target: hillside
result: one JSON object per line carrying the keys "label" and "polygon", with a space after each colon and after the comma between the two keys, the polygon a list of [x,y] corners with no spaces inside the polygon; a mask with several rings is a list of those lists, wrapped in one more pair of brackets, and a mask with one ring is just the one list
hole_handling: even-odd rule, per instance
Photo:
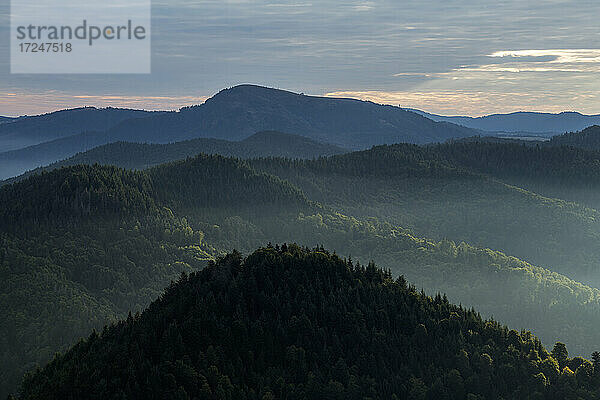
{"label": "hillside", "polygon": [[344,399],[369,397],[375,399],[418,398],[570,398],[574,393],[592,399],[600,385],[597,375],[600,365],[578,358],[570,359],[563,345],[557,344],[550,354],[530,332],[518,333],[495,322],[482,320],[478,314],[450,304],[442,296],[427,297],[371,264],[365,267],[346,262],[321,249],[310,251],[286,245],[259,249],[244,259],[237,253],[227,255],[200,272],[182,277],[143,313],[105,328],[101,334],[93,333],[62,356],[58,356],[44,369],[27,377],[21,388],[21,399],[84,398],[127,399],[182,398],[215,399]]}
{"label": "hillside", "polygon": [[479,117],[453,116],[443,116],[432,114],[418,110],[410,110],[435,121],[448,122],[471,128],[489,132],[498,132],[521,133],[525,132],[550,136],[572,131],[579,131],[591,126],[600,124],[600,115],[584,115],[577,112],[564,112],[555,114],[551,113],[525,112],[518,112],[506,114],[496,114]]}
{"label": "hillside", "polygon": [[14,150],[90,131],[104,131],[127,119],[145,117],[149,115],[158,114],[139,110],[109,108],[99,109],[91,107],[69,109],[41,115],[22,117],[0,125],[0,153]]}
{"label": "hillside", "polygon": [[[42,168],[38,168],[7,182],[13,182],[36,173],[66,166],[81,164],[90,164],[114,165],[130,169],[142,169],[167,162],[179,160],[194,156],[200,153],[245,158],[263,157],[312,158],[345,153],[345,150],[336,146],[318,142],[301,136],[269,131],[257,133],[243,140],[236,142],[217,139],[202,138],[167,144],[150,144],[118,142],[100,146]],[[46,143],[38,146],[0,155],[0,165],[5,173],[0,173],[0,179],[9,177],[39,165],[44,165],[44,160],[48,161],[71,153],[75,149],[68,147],[69,138],[55,143]],[[85,147],[92,145],[89,141]],[[12,165],[17,169],[10,169]]]}
{"label": "hillside", "polygon": [[300,135],[292,135],[274,131],[261,131],[239,142],[244,146],[238,151],[240,155],[232,154],[230,156],[242,158],[275,157],[310,159],[345,153],[349,151],[340,147],[329,144],[316,141]]}
{"label": "hillside", "polygon": [[600,152],[568,146],[557,146],[510,141],[491,141],[487,138],[473,138],[468,141],[455,141],[431,147],[430,150],[446,162],[473,171],[490,175],[510,184],[524,188],[547,197],[558,198],[569,201],[574,201],[591,208],[600,209],[600,193],[597,189],[600,185]]}
{"label": "hillside", "polygon": [[[181,164],[168,165],[149,174],[129,172],[112,167],[77,166],[61,169],[0,189],[0,308],[0,338],[0,351],[3,366],[0,370],[0,393],[2,397],[19,382],[23,372],[39,362],[45,362],[57,351],[63,349],[92,328],[98,329],[114,318],[124,316],[130,310],[140,310],[156,297],[165,286],[182,272],[200,269],[220,252],[205,242],[203,231],[192,229],[186,219],[175,215],[164,204],[201,209],[213,206],[224,212],[228,206],[242,209],[241,203],[261,204],[273,210],[279,200],[290,210],[301,210],[306,201],[295,189],[276,179],[255,173],[238,161],[214,157],[199,157]],[[246,185],[246,190],[240,192],[239,185]],[[221,220],[221,226],[227,227],[227,220]]]}
{"label": "hillside", "polygon": [[600,127],[598,124],[577,132],[572,131],[564,134],[552,137],[549,144],[557,146],[563,145],[577,147],[590,150],[600,150]]}
{"label": "hillside", "polygon": [[[415,237],[400,227],[371,218],[356,218],[336,212],[331,206],[317,204],[294,186],[270,174],[259,173],[243,161],[214,156],[200,156],[137,172],[125,171],[114,167],[76,166],[55,170],[0,189],[0,283],[0,318],[8,323],[0,325],[0,351],[3,367],[0,371],[0,396],[14,388],[22,373],[36,364],[46,362],[55,351],[63,349],[83,334],[127,313],[140,310],[175,276],[203,268],[207,261],[233,249],[249,251],[267,243],[297,242],[310,246],[323,245],[364,263],[373,260],[431,292],[445,291],[454,302],[476,307],[487,316],[493,316],[517,328],[533,329],[547,345],[561,339],[577,354],[589,355],[600,341],[597,326],[600,322],[600,291],[570,280],[564,276],[494,251],[446,241],[439,242]],[[370,186],[360,184],[347,188],[355,195],[369,192]],[[402,172],[397,167],[391,174]],[[382,166],[390,160],[381,159]]]}
{"label": "hillside", "polygon": [[[443,155],[443,146],[422,147],[413,145],[378,146],[370,150],[316,160],[258,160],[250,162],[255,168],[274,174],[297,185],[311,199],[327,205],[345,214],[361,218],[375,217],[410,230],[417,236],[438,240],[447,239],[502,251],[536,265],[540,265],[595,287],[600,287],[600,272],[597,261],[600,256],[600,213],[596,210],[562,200],[545,197],[468,169],[456,162],[450,162]],[[484,155],[480,159],[494,161],[493,157]],[[465,152],[464,158],[476,158]],[[566,170],[563,179],[568,179],[569,174]],[[555,156],[562,154],[557,149]]]}

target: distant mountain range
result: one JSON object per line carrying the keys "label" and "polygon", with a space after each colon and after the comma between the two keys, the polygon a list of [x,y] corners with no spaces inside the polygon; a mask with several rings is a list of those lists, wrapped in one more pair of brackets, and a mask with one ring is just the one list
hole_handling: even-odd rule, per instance
{"label": "distant mountain range", "polygon": [[[241,141],[228,141],[220,139],[202,138],[168,144],[148,144],[125,142],[117,142],[103,145],[87,151],[79,153],[65,160],[53,163],[46,167],[37,168],[27,173],[0,183],[10,183],[31,175],[37,173],[71,165],[88,164],[114,165],[130,169],[142,169],[160,164],[183,159],[202,153],[209,154],[218,154],[237,158],[278,157],[309,159],[345,153],[347,150],[333,145],[325,144],[297,135],[291,135],[273,131],[263,131],[255,134]],[[31,163],[43,159],[47,153],[54,150],[61,151],[60,147],[55,143],[51,143],[0,155],[0,164]],[[0,178],[11,176],[17,170],[12,170],[8,167],[0,169]]]}
{"label": "distant mountain range", "polygon": [[[218,153],[234,156],[239,150],[242,154],[271,155],[305,158],[322,155],[336,154],[343,148],[352,150],[369,148],[374,145],[401,143],[425,144],[478,136],[492,136],[502,132],[511,137],[547,137],[568,131],[579,130],[600,121],[600,116],[588,116],[577,113],[545,114],[524,112],[475,118],[467,117],[447,117],[359,100],[316,97],[252,85],[240,85],[220,92],[201,105],[184,108],[177,112],[149,112],[137,110],[106,108],[80,108],[60,111],[38,116],[16,118],[0,124],[0,179],[17,176],[27,171],[56,162],[105,144],[120,142],[166,144],[204,138],[239,142],[259,132],[274,131],[303,136],[320,144],[306,142],[293,149],[288,146],[289,137],[282,139],[284,143],[273,142],[271,138],[256,145],[254,149],[243,149],[234,146],[230,152],[219,149]],[[197,142],[189,149],[210,148],[218,142]],[[331,144],[330,152],[319,148],[324,143]],[[257,146],[265,147],[257,152]],[[157,163],[167,161],[161,158]]]}
{"label": "distant mountain range", "polygon": [[444,122],[436,122],[400,108],[351,99],[337,99],[307,96],[281,90],[249,85],[242,85],[221,91],[202,105],[184,108],[177,112],[162,112],[152,113],[130,110],[85,108],[62,111],[35,117],[25,117],[0,125],[0,179],[18,175],[28,170],[67,158],[75,154],[106,144],[120,141],[142,143],[170,143],[199,138],[213,138],[232,141],[242,140],[258,132],[271,130],[300,135],[322,142],[350,149],[361,149],[380,144],[389,144],[403,142],[420,144],[445,141],[451,138],[469,137],[478,134],[475,130]]}
{"label": "distant mountain range", "polygon": [[564,112],[556,114],[548,113],[526,112],[518,112],[506,114],[497,114],[480,117],[454,116],[444,116],[428,113],[420,110],[410,109],[406,109],[426,117],[434,121],[443,122],[448,122],[474,129],[490,132],[525,133],[541,134],[548,137],[567,132],[575,131],[579,131],[593,125],[600,125],[600,115],[586,115],[576,112]]}
{"label": "distant mountain range", "polygon": [[5,119],[4,123],[0,124],[0,152],[10,151],[82,133],[88,131],[104,131],[127,119],[142,117],[155,114],[147,111],[111,108],[100,109],[91,107],[86,107],[59,111],[47,114],[35,116],[27,116],[14,119]]}
{"label": "distant mountain range", "polygon": [[452,124],[437,123],[400,108],[351,99],[337,99],[309,96],[273,89],[249,85],[243,85],[222,91],[202,105],[182,110],[186,120],[201,122],[197,130],[203,134],[210,134],[215,137],[234,139],[231,132],[237,132],[240,139],[260,130],[270,129],[301,135],[347,148],[357,149],[379,144],[403,142],[414,143],[425,143],[443,141],[453,137],[463,137],[473,135],[472,131]]}
{"label": "distant mountain range", "polygon": [[445,141],[450,138],[471,136],[475,134],[473,130],[447,123],[438,123],[400,108],[351,99],[336,99],[308,96],[280,90],[250,85],[242,85],[221,91],[202,105],[184,108],[177,112],[162,113],[145,118],[129,119],[104,132],[86,133],[77,138],[71,138],[69,143],[90,141],[99,144],[120,141],[159,143],[167,143],[205,137],[229,140],[242,140],[257,132],[271,130],[294,134],[352,149],[368,148],[373,145],[403,142],[414,143],[425,143]]}
{"label": "distant mountain range", "polygon": [[494,136],[476,136],[451,140],[448,142],[461,143],[494,143],[517,144],[535,147],[545,147],[568,146],[586,150],[600,150],[600,125],[593,125],[583,130],[575,132],[569,132],[559,135],[555,135],[544,141],[524,140],[520,137],[511,138]]}

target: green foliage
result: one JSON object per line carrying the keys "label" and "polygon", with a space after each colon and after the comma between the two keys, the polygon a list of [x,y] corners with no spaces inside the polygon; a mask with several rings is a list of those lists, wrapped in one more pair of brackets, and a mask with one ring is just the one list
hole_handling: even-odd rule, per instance
{"label": "green foliage", "polygon": [[200,272],[183,276],[141,315],[112,325],[100,335],[93,334],[41,370],[27,376],[21,388],[21,399],[203,398],[218,399],[318,399],[405,398],[406,394],[415,399],[468,398],[537,398],[558,399],[574,391],[592,400],[599,384],[584,379],[584,373],[593,372],[583,360],[574,373],[566,366],[558,379],[547,379],[545,373],[552,358],[537,339],[528,332],[516,333],[492,321],[484,321],[476,313],[453,305],[440,297],[427,297],[371,264],[363,266],[344,261],[321,248],[310,251],[293,245],[258,249],[244,260],[239,253],[231,253]]}
{"label": "green foliage", "polygon": [[[112,167],[78,166],[53,171],[0,189],[0,240],[5,244],[0,250],[2,266],[1,316],[10,322],[0,348],[7,358],[2,374],[2,390],[11,390],[21,372],[49,359],[50,354],[64,349],[84,333],[145,306],[169,282],[184,272],[200,270],[210,258],[234,247],[247,252],[268,242],[298,242],[309,246],[324,245],[363,262],[373,260],[432,293],[446,292],[452,299],[519,328],[535,329],[545,343],[564,341],[575,354],[590,354],[600,340],[600,292],[553,272],[491,250],[451,241],[422,239],[397,226],[415,226],[396,219],[398,207],[406,208],[406,221],[421,221],[437,232],[460,220],[448,212],[469,194],[477,193],[473,213],[482,221],[486,213],[496,212],[499,223],[506,220],[501,200],[514,199],[510,206],[532,222],[537,215],[541,227],[548,230],[548,208],[562,222],[582,213],[579,223],[592,215],[578,207],[527,193],[429,157],[428,150],[413,145],[354,154],[302,163],[278,159],[247,162],[215,156],[200,156],[144,171],[132,172]],[[426,384],[426,396],[443,396],[448,384],[460,393],[461,383],[465,388],[473,371],[494,369],[497,358],[492,349],[476,353],[457,351],[451,359],[457,362],[437,376],[417,376],[403,385],[418,398]],[[529,375],[538,391],[559,381],[595,380],[586,363],[567,364],[574,377],[554,368],[550,358],[531,348],[531,358],[541,357],[539,371]],[[205,395],[228,396],[238,383],[216,363],[217,371],[207,367],[198,379],[198,386]],[[330,360],[337,372],[318,384],[325,396],[340,397],[352,383],[352,366],[344,356]],[[279,397],[287,382],[274,381],[254,394],[260,398]],[[471,233],[475,237],[513,239],[507,229],[503,237],[488,223]],[[306,365],[306,348],[298,345],[285,350],[291,364]],[[417,343],[435,332],[425,321],[414,324]],[[509,331],[506,339],[518,350],[528,339]],[[485,210],[484,201],[494,197],[485,191],[508,194]],[[186,385],[174,387],[172,395],[185,398]],[[265,170],[266,165],[280,177],[253,169]],[[533,234],[545,249],[552,247]],[[307,377],[307,385],[323,376]],[[465,391],[464,395],[471,399],[476,394]],[[447,302],[442,295],[432,300]],[[160,382],[171,386],[172,378]],[[438,214],[426,215],[437,208]]]}
{"label": "green foliage", "polygon": [[154,195],[162,203],[178,209],[192,211],[199,208],[210,207],[216,208],[239,207],[245,209],[251,209],[264,213],[268,210],[277,211],[272,208],[283,206],[288,209],[295,209],[310,205],[303,193],[295,187],[271,175],[258,173],[247,165],[244,161],[218,156],[199,155],[199,156],[153,168],[147,172],[154,184]]}
{"label": "green foliage", "polygon": [[75,166],[55,171],[51,174],[45,174],[34,176],[23,182],[3,187],[0,191],[0,227],[5,230],[31,232],[40,224],[51,224],[55,223],[66,224],[72,223],[82,217],[94,215],[113,215],[119,217],[142,215],[157,208],[150,195],[151,183],[146,175],[120,170],[115,167]]}
{"label": "green foliage", "polygon": [[15,386],[25,371],[38,363],[46,363],[56,351],[64,349],[93,328],[99,329],[109,321],[125,315],[130,310],[140,310],[159,294],[164,286],[183,273],[202,268],[215,252],[204,244],[200,232],[194,232],[185,222],[163,213],[155,216],[127,222],[101,219],[81,223],[75,227],[41,230],[27,236],[0,233],[0,307],[3,322],[0,326],[0,350],[3,365],[0,376],[0,386],[4,391],[9,386]]}

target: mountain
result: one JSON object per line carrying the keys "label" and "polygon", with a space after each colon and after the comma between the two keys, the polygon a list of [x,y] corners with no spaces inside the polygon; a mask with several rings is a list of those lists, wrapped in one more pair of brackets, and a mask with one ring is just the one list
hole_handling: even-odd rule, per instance
{"label": "mountain", "polygon": [[351,99],[336,99],[301,95],[281,90],[249,85],[242,85],[221,91],[203,105],[182,110],[182,114],[198,118],[201,124],[197,130],[209,132],[216,137],[229,136],[233,132],[244,136],[260,130],[270,129],[297,134],[348,148],[365,148],[376,144],[401,142],[422,143],[442,141],[454,137],[462,137],[472,135],[472,131],[451,124],[437,123],[399,108]]}
{"label": "mountain", "polygon": [[[140,171],[130,171],[108,166],[71,166],[46,172],[0,188],[0,297],[0,347],[0,393],[2,397],[13,390],[24,372],[48,361],[56,351],[63,351],[85,333],[142,309],[183,271],[190,273],[204,268],[208,261],[236,248],[246,253],[266,243],[296,242],[312,247],[320,244],[363,263],[372,260],[433,293],[443,291],[456,303],[477,307],[486,316],[493,316],[519,329],[533,329],[546,344],[563,340],[577,355],[590,354],[600,341],[600,291],[559,274],[496,251],[463,243],[418,237],[394,221],[394,214],[379,212],[404,200],[397,196],[412,187],[424,186],[424,194],[439,202],[436,216],[457,206],[443,202],[448,199],[464,200],[455,191],[472,194],[461,175],[476,181],[481,177],[404,151],[405,166],[377,151],[356,153],[344,163],[332,164],[332,181],[324,181],[304,170],[305,178],[324,191],[337,192],[343,203],[322,195],[306,184],[304,191],[277,176],[280,171],[274,165],[272,174],[241,160],[202,155]],[[507,202],[499,215],[507,219],[506,208],[518,213],[518,219],[532,214],[526,222],[543,221],[541,237],[552,226],[571,229],[557,215],[560,205],[568,222],[573,206],[526,194],[523,198],[539,201],[532,206],[522,200],[522,190],[502,185],[487,185],[477,190],[486,194],[490,189],[511,194],[500,198]],[[414,176],[402,186],[381,180],[381,176]],[[436,183],[436,190],[431,183],[434,176],[456,182],[455,189]],[[489,222],[473,234],[479,241],[488,237]],[[432,206],[416,200],[413,209],[425,206],[425,215]],[[459,219],[453,216],[441,226],[446,229]],[[344,178],[361,170],[362,180]],[[360,161],[368,154],[377,164]],[[477,216],[481,221],[489,209],[483,208]],[[281,158],[262,162],[290,163]],[[477,200],[464,207],[482,207]],[[329,158],[313,161],[326,166]],[[492,210],[499,208],[501,201],[488,206]],[[343,210],[356,211],[358,215],[344,214]],[[583,257],[593,257],[594,253],[586,252]],[[549,203],[551,212],[543,213]],[[360,204],[372,204],[372,210]],[[574,235],[575,244],[581,237]]]}
{"label": "mountain", "polygon": [[14,150],[90,131],[104,131],[127,119],[143,117],[154,114],[147,111],[111,108],[98,109],[91,107],[64,110],[37,116],[22,117],[0,124],[0,153]]}
{"label": "mountain", "polygon": [[109,130],[105,136],[111,141],[122,141],[165,143],[201,137],[209,137],[228,140],[241,140],[257,132],[271,130],[300,135],[316,140],[352,149],[369,147],[375,144],[404,142],[419,143],[440,142],[450,138],[473,136],[476,131],[446,123],[438,123],[400,108],[352,99],[340,99],[309,96],[276,89],[250,85],[240,85],[220,92],[201,105],[184,108],[176,113],[166,113],[146,119],[129,120]]}
{"label": "mountain", "polygon": [[594,399],[600,386],[600,363],[569,357],[564,344],[558,343],[550,354],[530,332],[510,330],[496,322],[483,320],[477,313],[453,305],[440,296],[428,297],[373,265],[361,266],[343,260],[322,249],[311,251],[294,246],[261,248],[244,259],[237,252],[227,255],[200,272],[184,275],[142,313],[107,327],[99,334],[94,332],[63,355],[59,355],[45,368],[26,377],[19,398],[25,400],[62,398],[145,399],[163,398],[186,399],[360,399],[526,398],[555,399],[577,396]]}
{"label": "mountain", "polygon": [[[89,124],[89,117],[81,116],[81,124],[70,124],[67,130],[63,124],[56,121],[63,114],[67,116],[91,113],[101,114],[107,110],[83,109],[65,111],[38,117],[30,117],[0,126],[0,144],[4,143],[6,152],[0,153],[1,179],[18,175],[28,170],[52,163],[98,146],[119,141],[143,143],[170,143],[198,138],[213,138],[232,141],[242,140],[258,132],[267,131],[277,131],[304,136],[310,139],[350,149],[367,148],[376,144],[405,142],[414,143],[442,142],[450,138],[474,136],[477,132],[454,124],[434,122],[421,116],[396,107],[349,99],[336,99],[301,95],[281,90],[249,85],[242,85],[221,91],[201,105],[182,109],[178,112],[155,113],[143,118],[134,117],[126,119],[112,127]],[[115,113],[124,117],[129,111],[110,109],[109,114]],[[24,124],[32,132],[19,128]],[[26,149],[16,150],[27,145]]]}
{"label": "mountain", "polygon": [[[37,168],[24,175],[7,181],[12,182],[33,174],[65,166],[81,164],[93,164],[114,165],[130,169],[141,169],[168,162],[184,159],[202,153],[244,158],[267,157],[310,158],[346,153],[344,149],[296,135],[292,135],[271,131],[257,133],[239,142],[203,138],[167,144],[147,144],[118,142],[100,146],[42,168]],[[4,173],[0,174],[0,178],[6,178],[35,166],[43,162],[63,156],[74,151],[66,145],[69,139],[64,139],[57,143],[48,143],[0,155],[0,164]]]}
{"label": "mountain", "polygon": [[549,143],[550,145],[561,146],[561,145],[572,146],[590,150],[600,150],[600,125],[595,125],[578,132],[569,132],[551,138]]}
{"label": "mountain", "polygon": [[489,132],[499,132],[541,134],[548,137],[566,132],[579,131],[593,125],[600,125],[600,115],[584,115],[577,112],[563,112],[556,114],[548,113],[526,112],[518,112],[506,114],[496,114],[479,117],[453,116],[443,116],[432,114],[419,110],[408,109],[410,110],[438,122],[448,122],[471,128]]}

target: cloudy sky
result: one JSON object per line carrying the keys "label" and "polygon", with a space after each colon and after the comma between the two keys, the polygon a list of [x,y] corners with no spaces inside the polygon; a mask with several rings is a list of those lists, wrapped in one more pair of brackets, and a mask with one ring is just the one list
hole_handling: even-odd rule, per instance
{"label": "cloudy sky", "polygon": [[478,115],[522,110],[556,112],[572,110],[590,114],[600,113],[600,2],[596,0],[561,1],[557,0],[428,0],[319,1],[213,0],[154,0],[152,10],[152,75],[11,75],[9,53],[9,0],[0,0],[0,115],[30,114],[81,105],[118,106],[152,109],[175,109],[187,104],[198,104],[221,89],[242,83],[251,83],[317,95],[354,97],[446,114]]}

